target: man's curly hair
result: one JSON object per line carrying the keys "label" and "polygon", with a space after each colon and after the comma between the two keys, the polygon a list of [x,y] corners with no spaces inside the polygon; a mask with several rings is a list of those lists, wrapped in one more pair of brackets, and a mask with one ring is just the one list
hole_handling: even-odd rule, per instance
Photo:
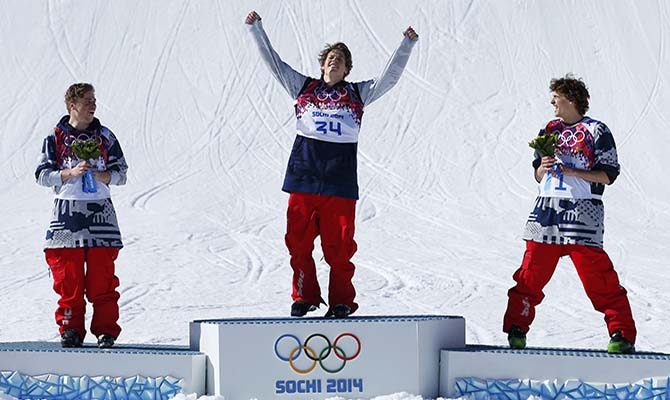
{"label": "man's curly hair", "polygon": [[550,90],[562,95],[575,105],[576,110],[582,115],[585,115],[589,108],[589,102],[590,96],[587,88],[584,82],[580,79],[571,74],[567,74],[565,77],[552,79],[550,83]]}
{"label": "man's curly hair", "polygon": [[345,58],[345,67],[347,71],[345,74],[345,78],[349,73],[353,66],[351,53],[346,44],[340,42],[332,44],[327,44],[324,48],[319,54],[319,64],[322,68],[329,53],[334,50],[339,50],[344,54]]}

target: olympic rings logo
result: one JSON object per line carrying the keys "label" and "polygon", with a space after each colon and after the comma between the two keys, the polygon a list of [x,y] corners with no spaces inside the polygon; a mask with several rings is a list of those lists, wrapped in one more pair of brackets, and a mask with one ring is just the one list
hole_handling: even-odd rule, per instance
{"label": "olympic rings logo", "polygon": [[337,102],[343,98],[343,97],[347,96],[348,92],[346,88],[339,88],[333,91],[329,91],[325,88],[319,90],[315,93],[318,100],[323,102],[329,99],[335,102]]}
{"label": "olympic rings logo", "polygon": [[85,133],[81,133],[76,136],[72,134],[69,135],[64,138],[64,142],[65,146],[70,147],[77,141],[85,142],[93,138],[95,139],[98,145],[102,145],[102,140],[101,136],[97,135],[90,135]]}
{"label": "olympic rings logo", "polygon": [[[346,365],[347,361],[355,360],[361,352],[361,343],[359,338],[355,335],[351,333],[342,333],[332,342],[323,334],[316,333],[311,335],[302,344],[298,337],[292,334],[284,334],[278,337],[274,345],[275,355],[281,360],[288,363],[293,371],[299,374],[308,374],[314,370],[317,364],[326,372],[333,374],[340,372]],[[356,350],[348,356],[343,349],[341,345],[338,345],[342,339],[347,337],[353,339],[356,345]],[[290,340],[295,341],[295,347],[289,352],[283,354],[280,350],[280,344]],[[340,365],[336,367],[331,367],[324,364],[324,361],[332,354],[341,361]],[[304,352],[307,359],[311,360],[306,368],[299,368],[295,363]],[[311,340],[319,338],[326,344],[318,351],[309,345]]]}
{"label": "olympic rings logo", "polygon": [[586,134],[580,129],[573,131],[569,130],[565,130],[561,132],[553,132],[558,135],[557,146],[561,147],[565,146],[572,147],[581,142],[586,138]]}

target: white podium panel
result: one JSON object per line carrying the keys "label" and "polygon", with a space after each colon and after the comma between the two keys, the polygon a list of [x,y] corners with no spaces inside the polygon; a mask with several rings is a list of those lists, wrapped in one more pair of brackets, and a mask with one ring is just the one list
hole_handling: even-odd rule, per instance
{"label": "white podium panel", "polygon": [[477,380],[518,380],[529,381],[550,381],[554,389],[564,383],[574,381],[606,384],[632,383],[645,379],[656,377],[667,377],[670,373],[670,355],[651,353],[638,353],[630,355],[614,355],[602,350],[564,349],[544,349],[540,348],[517,350],[488,346],[468,346],[463,349],[441,350],[440,375],[440,396],[447,397],[467,395],[455,387],[458,381],[467,382],[467,378],[477,378]]}
{"label": "white podium panel", "polygon": [[209,359],[207,371],[207,394],[221,395],[229,399],[322,399],[337,396],[348,398],[367,398],[400,391],[436,398],[439,387],[439,358],[441,349],[465,347],[465,322],[462,317],[442,316],[382,316],[378,317],[352,317],[345,319],[305,318],[286,318],[203,320],[191,322],[191,349],[206,353]]}
{"label": "white podium panel", "polygon": [[[101,392],[90,398],[106,398],[116,392],[116,399],[122,393],[138,398],[166,398],[179,392],[205,394],[206,355],[182,346],[148,345],[127,345],[119,344],[109,349],[99,349],[93,345],[80,348],[62,349],[59,343],[45,342],[20,342],[16,343],[0,343],[0,391],[18,398],[17,391],[21,393],[21,397],[28,396],[43,398],[67,398],[65,392],[74,395],[80,391]],[[35,390],[38,386],[42,388],[42,392],[27,393],[26,391]]]}

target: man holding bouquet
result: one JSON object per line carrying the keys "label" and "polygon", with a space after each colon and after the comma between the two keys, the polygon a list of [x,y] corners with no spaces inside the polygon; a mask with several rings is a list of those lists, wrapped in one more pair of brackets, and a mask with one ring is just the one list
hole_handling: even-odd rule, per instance
{"label": "man holding bouquet", "polygon": [[65,95],[65,103],[69,114],[61,118],[51,134],[44,139],[40,162],[35,173],[37,184],[53,188],[55,196],[52,218],[46,235],[45,256],[54,280],[53,288],[60,297],[55,315],[63,347],[80,347],[86,334],[85,323],[86,297],[93,306],[91,330],[101,348],[111,347],[121,331],[117,323],[119,313],[117,288],[120,282],[115,275],[115,261],[122,243],[114,206],[111,201],[109,185],[123,185],[126,181],[127,165],[119,143],[113,133],[95,118],[96,100],[93,86],[86,83],[78,83],[70,86]]}
{"label": "man holding bouquet", "polygon": [[626,291],[620,284],[611,260],[603,249],[604,213],[602,198],[605,186],[614,182],[620,172],[614,138],[606,125],[585,115],[589,106],[589,93],[583,81],[568,75],[563,78],[551,80],[550,86],[556,119],[549,122],[536,139],[529,143],[536,150],[533,165],[536,179],[539,183],[539,194],[525,227],[526,249],[521,267],[512,275],[517,284],[509,290],[507,310],[504,316],[503,331],[507,333],[510,347],[522,350],[526,345],[526,335],[535,315],[535,308],[544,298],[543,289],[554,272],[560,257],[570,255],[584,288],[595,309],[603,313],[610,337],[608,353],[633,353],[636,336],[636,329]]}

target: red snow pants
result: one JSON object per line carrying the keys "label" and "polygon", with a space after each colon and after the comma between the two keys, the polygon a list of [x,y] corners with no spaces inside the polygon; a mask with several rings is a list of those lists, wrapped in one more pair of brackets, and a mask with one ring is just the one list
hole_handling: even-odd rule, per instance
{"label": "red snow pants", "polygon": [[301,300],[317,306],[321,303],[321,294],[317,276],[315,263],[312,254],[316,237],[321,236],[321,244],[325,260],[330,266],[328,293],[328,301],[331,306],[342,304],[348,305],[352,313],[359,307],[354,301],[356,293],[352,283],[355,267],[350,260],[358,248],[354,239],[354,225],[356,200],[347,198],[303,193],[291,193],[288,202],[286,244],[290,254],[290,263],[293,270],[292,289],[292,297],[294,301]]}
{"label": "red snow pants", "polygon": [[513,279],[518,283],[508,291],[508,303],[503,324],[503,331],[508,333],[512,325],[516,325],[526,333],[535,317],[535,308],[544,298],[543,289],[550,279],[554,272],[560,257],[568,255],[572,260],[588,297],[597,311],[602,312],[610,335],[620,328],[624,337],[632,343],[636,341],[636,329],[626,291],[621,285],[610,258],[602,248],[582,245],[566,245],[548,244],[526,241],[526,249],[521,267],[514,273]]}
{"label": "red snow pants", "polygon": [[86,334],[85,322],[86,303],[85,296],[93,306],[93,313],[91,325],[91,331],[96,337],[102,334],[109,334],[116,338],[122,330],[117,323],[119,316],[118,300],[120,296],[116,289],[119,285],[119,280],[115,275],[115,268],[114,264],[119,252],[118,248],[96,247],[92,248],[62,248],[45,250],[45,256],[53,277],[53,289],[60,297],[55,315],[60,333],[69,328],[75,329],[79,334],[82,342]]}

